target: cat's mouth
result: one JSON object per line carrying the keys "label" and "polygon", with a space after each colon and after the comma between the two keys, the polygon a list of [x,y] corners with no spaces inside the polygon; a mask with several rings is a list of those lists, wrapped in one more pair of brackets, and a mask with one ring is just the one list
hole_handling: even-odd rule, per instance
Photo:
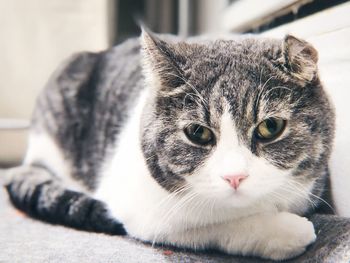
{"label": "cat's mouth", "polygon": [[230,188],[231,189],[226,189],[226,193],[224,198],[230,200],[230,202],[233,201],[240,201],[238,202],[244,201],[251,200],[252,197],[246,189],[239,189],[241,188],[236,189]]}
{"label": "cat's mouth", "polygon": [[233,198],[248,198],[248,196],[244,190],[238,189],[232,189],[228,190],[230,191],[230,196]]}
{"label": "cat's mouth", "polygon": [[231,191],[231,192],[227,198],[225,198],[225,200],[230,206],[238,208],[243,208],[249,206],[254,203],[255,203],[256,199],[253,198],[247,194],[242,191]]}

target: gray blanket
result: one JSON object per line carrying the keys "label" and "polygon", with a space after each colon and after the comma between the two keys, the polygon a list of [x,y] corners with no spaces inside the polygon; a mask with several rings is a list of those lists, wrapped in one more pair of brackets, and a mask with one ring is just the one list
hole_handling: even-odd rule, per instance
{"label": "gray blanket", "polygon": [[[142,243],[127,237],[122,237],[78,231],[60,226],[51,225],[29,218],[12,207],[4,188],[0,188],[0,262],[60,262],[102,262],[107,263],[114,262],[234,262],[246,263],[251,262],[270,262],[264,260],[226,255],[218,252],[202,252],[184,251],[167,247],[152,247],[151,245]],[[314,223],[318,237],[316,242],[302,256],[285,262],[350,262],[350,220],[334,216],[322,215],[315,215],[311,219]],[[0,171],[0,186],[3,178]]]}

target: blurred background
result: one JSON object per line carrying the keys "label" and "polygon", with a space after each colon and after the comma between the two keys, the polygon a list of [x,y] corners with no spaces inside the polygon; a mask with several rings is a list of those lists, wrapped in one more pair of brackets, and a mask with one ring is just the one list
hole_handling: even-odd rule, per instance
{"label": "blurred background", "polygon": [[333,96],[344,98],[343,88],[349,82],[347,78],[349,67],[350,6],[348,1],[330,0],[165,0],[30,0],[0,0],[0,136],[0,167],[10,166],[21,162],[26,145],[28,126],[37,94],[44,86],[50,75],[60,62],[75,52],[84,50],[97,51],[105,49],[121,42],[127,38],[139,35],[140,31],[135,21],[140,18],[153,32],[177,34],[185,37],[200,34],[257,33],[281,38],[286,33],[292,33],[313,43],[320,52],[320,69],[325,72],[323,78],[328,85],[342,91]]}

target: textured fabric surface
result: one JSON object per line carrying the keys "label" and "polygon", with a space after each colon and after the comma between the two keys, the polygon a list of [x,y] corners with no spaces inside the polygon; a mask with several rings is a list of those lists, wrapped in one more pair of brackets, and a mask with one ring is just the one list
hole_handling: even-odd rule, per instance
{"label": "textured fabric surface", "polygon": [[[79,231],[59,226],[50,225],[27,217],[12,207],[9,202],[7,194],[4,188],[0,188],[0,262],[88,262],[195,262],[240,262],[244,263],[253,262],[271,262],[264,260],[259,260],[255,258],[247,258],[230,256],[215,252],[199,252],[183,251],[170,248],[153,247],[126,237],[110,236],[106,235]],[[285,262],[350,262],[350,219],[344,219],[332,216],[315,216],[311,219],[315,225],[318,236],[317,242],[309,248],[307,252],[298,258]],[[0,171],[0,185],[3,178]]]}

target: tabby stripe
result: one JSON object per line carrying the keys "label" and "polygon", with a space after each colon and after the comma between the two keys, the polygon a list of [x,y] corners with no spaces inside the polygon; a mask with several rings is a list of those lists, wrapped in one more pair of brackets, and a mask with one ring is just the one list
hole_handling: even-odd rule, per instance
{"label": "tabby stripe", "polygon": [[[66,189],[62,186],[57,178],[42,168],[28,166],[26,170],[22,167],[13,170],[14,176],[11,177],[14,179],[9,181],[6,186],[11,201],[17,208],[25,212],[32,217],[40,219],[53,224],[59,224],[75,228],[81,230],[119,235],[125,235],[126,231],[121,223],[111,217],[103,203],[86,195],[86,194]],[[40,173],[36,179],[36,172]]]}

